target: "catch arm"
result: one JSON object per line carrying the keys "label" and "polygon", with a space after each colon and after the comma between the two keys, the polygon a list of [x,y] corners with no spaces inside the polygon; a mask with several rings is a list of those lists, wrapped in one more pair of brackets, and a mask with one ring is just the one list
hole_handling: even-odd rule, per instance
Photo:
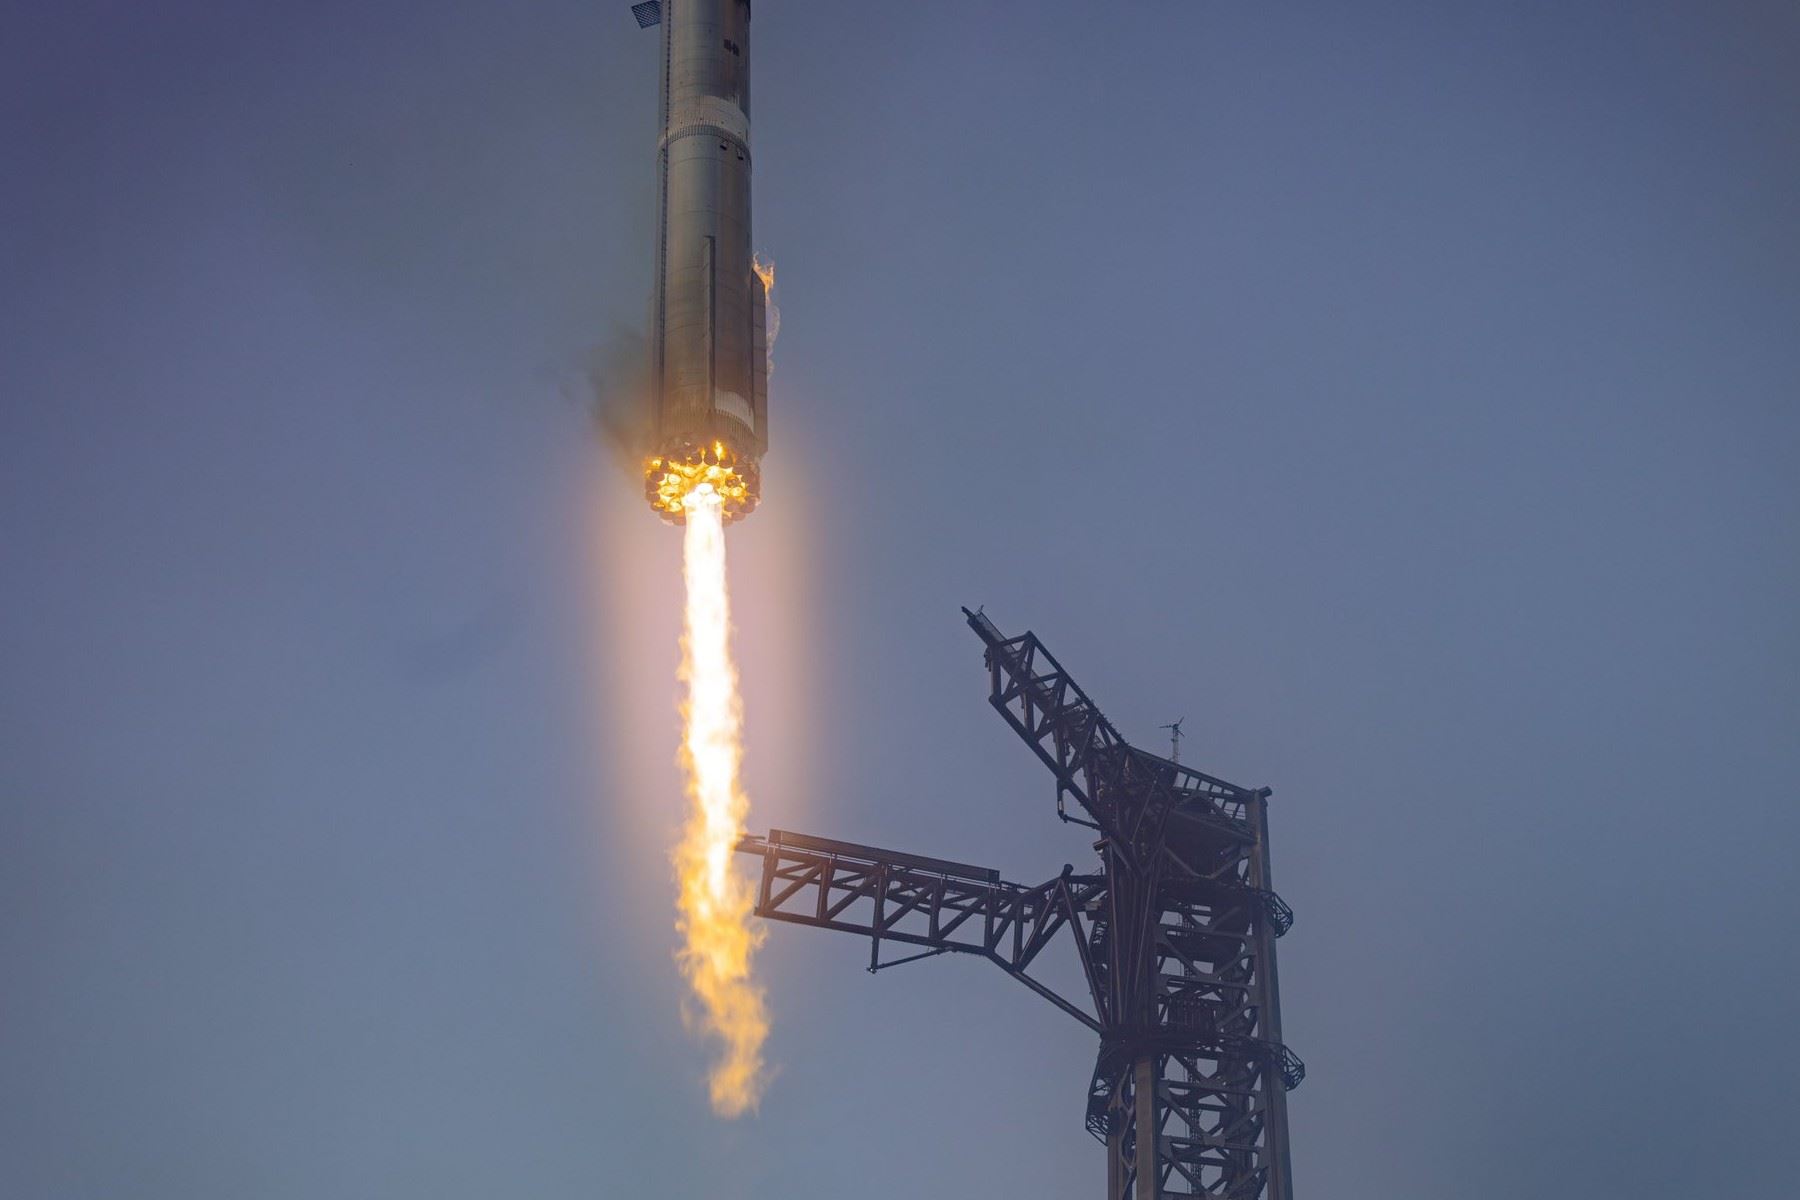
{"label": "catch arm", "polygon": [[[736,849],[762,860],[755,912],[763,918],[869,936],[871,972],[938,953],[967,953],[984,957],[1097,1033],[1102,1021],[1027,973],[1031,964],[1066,926],[1072,931],[1093,996],[1104,992],[1092,949],[1095,911],[1103,904],[1106,883],[1101,876],[1074,874],[1071,868],[1043,884],[1027,886],[1002,881],[997,870],[773,829],[767,837],[745,836]],[[883,941],[920,948],[918,953],[884,961],[880,955]]]}

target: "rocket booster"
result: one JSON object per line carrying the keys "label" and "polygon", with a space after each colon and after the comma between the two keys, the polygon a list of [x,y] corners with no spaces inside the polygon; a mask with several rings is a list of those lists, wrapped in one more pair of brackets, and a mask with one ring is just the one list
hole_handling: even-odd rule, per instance
{"label": "rocket booster", "polygon": [[750,0],[660,0],[632,6],[640,27],[661,26],[661,130],[658,158],[659,210],[652,321],[653,450],[646,463],[645,497],[664,518],[681,524],[686,494],[708,484],[719,495],[726,521],[740,519],[755,507],[760,495],[759,461],[767,446],[767,290],[752,261],[749,59]]}

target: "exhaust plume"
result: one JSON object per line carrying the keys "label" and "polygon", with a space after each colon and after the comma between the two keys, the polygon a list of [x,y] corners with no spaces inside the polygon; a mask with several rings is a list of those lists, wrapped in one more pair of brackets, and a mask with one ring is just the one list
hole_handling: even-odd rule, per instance
{"label": "exhaust plume", "polygon": [[684,578],[687,592],[683,641],[684,731],[681,758],[692,808],[673,858],[679,889],[677,926],[685,941],[678,958],[699,1005],[688,1012],[691,1021],[723,1043],[710,1075],[711,1105],[720,1116],[735,1117],[755,1108],[766,1076],[761,1048],[769,1030],[763,995],[750,976],[751,959],[763,932],[751,925],[755,897],[751,884],[734,870],[733,861],[749,803],[738,777],[742,754],[742,711],[731,650],[722,499],[710,483],[701,483],[685,496]]}

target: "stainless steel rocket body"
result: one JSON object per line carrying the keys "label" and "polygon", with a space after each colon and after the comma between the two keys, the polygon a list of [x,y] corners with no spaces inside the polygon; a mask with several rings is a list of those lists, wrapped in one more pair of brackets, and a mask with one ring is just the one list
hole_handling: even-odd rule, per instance
{"label": "stainless steel rocket body", "polygon": [[662,68],[662,127],[659,149],[659,224],[656,254],[652,341],[656,455],[647,468],[646,494],[670,517],[679,518],[655,494],[667,469],[725,468],[745,487],[727,516],[740,517],[754,507],[759,489],[758,461],[767,447],[767,392],[766,291],[753,263],[751,207],[749,0],[661,0]]}

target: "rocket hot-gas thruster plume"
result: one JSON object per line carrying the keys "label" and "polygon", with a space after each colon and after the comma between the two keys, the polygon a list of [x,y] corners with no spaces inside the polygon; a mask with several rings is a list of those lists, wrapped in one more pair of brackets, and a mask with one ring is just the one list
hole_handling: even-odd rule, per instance
{"label": "rocket hot-gas thruster plume", "polygon": [[730,625],[722,505],[709,484],[703,483],[687,495],[684,545],[685,609],[682,672],[686,687],[682,757],[692,808],[673,859],[679,886],[677,923],[685,941],[679,959],[700,1006],[699,1023],[724,1044],[711,1075],[711,1103],[721,1115],[736,1116],[755,1106],[764,1075],[761,1048],[768,1029],[762,994],[750,976],[750,958],[762,932],[749,924],[754,908],[754,887],[733,867],[734,852],[743,834],[748,802],[740,783],[742,713],[729,642]]}
{"label": "rocket hot-gas thruster plume", "polygon": [[662,123],[658,162],[660,203],[652,326],[652,373],[656,444],[645,465],[645,495],[664,519],[684,526],[684,578],[687,594],[683,637],[684,731],[680,757],[692,806],[673,860],[678,883],[679,962],[698,1003],[690,1012],[696,1024],[723,1045],[710,1077],[711,1106],[721,1115],[736,1116],[754,1108],[765,1076],[761,1047],[769,1029],[762,994],[749,969],[761,931],[753,927],[754,888],[734,870],[734,851],[744,832],[747,800],[741,786],[742,710],[731,652],[724,528],[755,508],[760,492],[759,458],[766,447],[767,312],[772,270],[752,256],[750,221],[748,0],[654,0],[632,6],[640,26],[662,25]]}

